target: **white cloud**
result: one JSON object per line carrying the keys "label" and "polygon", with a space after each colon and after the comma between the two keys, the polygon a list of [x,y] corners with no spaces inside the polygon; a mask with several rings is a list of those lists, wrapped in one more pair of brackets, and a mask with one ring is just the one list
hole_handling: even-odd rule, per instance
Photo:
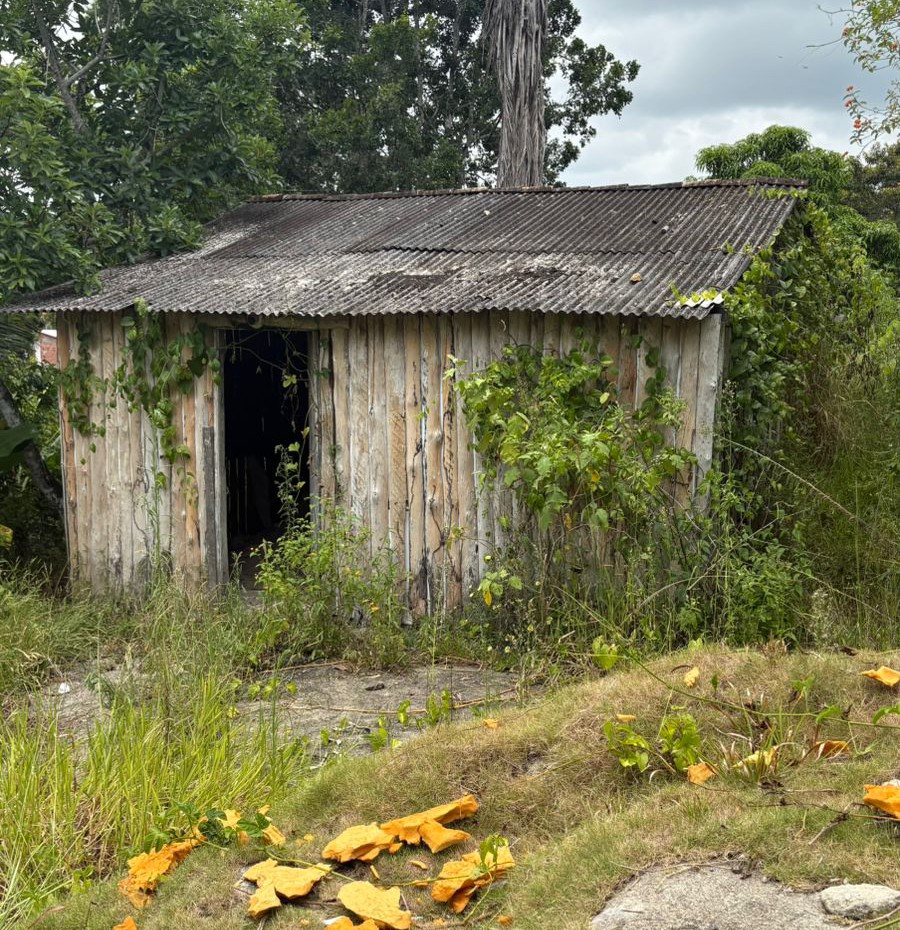
{"label": "white cloud", "polygon": [[841,151],[849,149],[849,124],[841,101],[847,84],[867,87],[873,99],[882,94],[886,79],[863,76],[841,44],[835,42],[841,23],[829,19],[814,0],[686,0],[682,2],[635,0],[625,5],[607,0],[576,0],[584,20],[580,33],[591,42],[602,42],[620,58],[637,58],[643,68],[633,87],[635,97],[620,119],[609,116],[598,121],[598,137],[563,177],[568,184],[647,183],[678,180],[691,173],[697,150],[706,145],[731,141],[775,123],[801,126],[812,132],[815,144]]}

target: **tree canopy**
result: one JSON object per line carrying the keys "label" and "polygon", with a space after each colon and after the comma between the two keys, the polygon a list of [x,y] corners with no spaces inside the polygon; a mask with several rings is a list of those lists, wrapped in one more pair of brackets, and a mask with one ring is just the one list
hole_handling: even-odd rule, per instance
{"label": "tree canopy", "polygon": [[[490,183],[495,178],[498,156],[500,99],[483,40],[485,0],[381,0],[377,3],[337,0],[103,0],[56,3],[49,0],[11,0],[0,9],[0,41],[9,54],[0,67],[0,303],[17,290],[30,290],[70,278],[89,287],[98,266],[195,245],[201,224],[248,194],[281,188],[348,192]],[[551,0],[543,59],[548,144],[545,179],[553,182],[596,132],[591,120],[600,113],[620,113],[633,96],[627,86],[637,74],[636,62],[621,63],[601,45],[591,46],[575,34],[581,19],[570,0]]]}
{"label": "tree canopy", "polygon": [[[492,183],[496,175],[499,149],[500,98],[495,74],[488,68],[488,52],[482,39],[486,0],[380,0],[360,5],[356,0],[309,0],[304,5],[314,51],[280,84],[279,93],[286,130],[280,165],[287,186],[312,191],[369,191],[416,188],[425,189]],[[582,20],[571,0],[550,0],[543,56],[545,119],[549,136],[545,161],[545,179],[553,183],[596,133],[592,120],[600,114],[621,113],[633,96],[628,86],[638,74],[638,63],[620,61],[602,45],[590,45],[576,34]]]}
{"label": "tree canopy", "polygon": [[149,249],[160,254],[197,241],[199,225],[243,195],[275,185],[281,124],[275,90],[278,77],[306,53],[306,35],[298,9],[286,0],[114,0],[92,4],[17,0],[0,12],[0,33],[12,59],[0,67],[0,117],[3,127],[0,175],[0,300],[17,289],[32,289],[72,276],[85,285],[99,264],[132,259]]}
{"label": "tree canopy", "polygon": [[[853,0],[846,14],[846,23],[842,32],[843,43],[863,69],[871,73],[890,71],[896,73],[900,65],[900,0]],[[854,86],[847,87],[845,106],[852,120],[853,136],[856,141],[870,141],[895,133],[900,127],[900,82],[895,78],[889,84],[883,101],[872,103],[864,100]]]}

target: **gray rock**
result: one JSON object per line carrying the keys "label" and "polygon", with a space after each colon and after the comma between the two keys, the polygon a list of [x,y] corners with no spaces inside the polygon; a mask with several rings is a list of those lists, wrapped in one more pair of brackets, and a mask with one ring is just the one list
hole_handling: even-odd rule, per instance
{"label": "gray rock", "polygon": [[819,894],[821,904],[828,913],[854,920],[863,920],[881,916],[900,907],[900,892],[884,885],[864,884],[846,884],[826,888]]}
{"label": "gray rock", "polygon": [[740,870],[738,875],[732,871],[733,862],[696,867],[685,866],[658,870],[641,875],[611,899],[601,913],[592,919],[590,930],[757,930],[761,927],[796,930],[836,930],[834,919],[823,912],[817,894],[795,893],[774,881],[765,881],[761,874]]}

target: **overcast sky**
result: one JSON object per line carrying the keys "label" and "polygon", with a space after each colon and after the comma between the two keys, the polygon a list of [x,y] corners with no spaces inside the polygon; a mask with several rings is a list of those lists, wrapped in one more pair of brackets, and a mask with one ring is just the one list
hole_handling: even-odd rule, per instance
{"label": "overcast sky", "polygon": [[[598,136],[563,177],[569,186],[677,181],[694,172],[693,159],[699,147],[735,140],[774,123],[799,126],[812,131],[815,145],[851,152],[848,121],[841,102],[849,83],[869,91],[868,99],[876,100],[885,82],[862,74],[841,44],[824,45],[839,36],[843,22],[824,13],[813,0],[573,0],[584,18],[580,34],[591,43],[601,42],[620,59],[637,58],[642,68],[632,87],[634,99],[619,118],[610,115],[597,121]],[[845,4],[838,0],[820,0],[822,7],[833,9]]]}

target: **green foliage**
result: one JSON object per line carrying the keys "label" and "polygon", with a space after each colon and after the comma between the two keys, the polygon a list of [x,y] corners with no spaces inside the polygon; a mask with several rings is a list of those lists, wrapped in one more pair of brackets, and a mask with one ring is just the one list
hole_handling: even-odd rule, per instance
{"label": "green foliage", "polygon": [[[490,182],[497,167],[499,99],[494,76],[487,72],[481,36],[485,4],[466,0],[447,5],[427,0],[412,7],[395,1],[361,8],[347,0],[316,0],[305,5],[314,51],[281,80],[279,94],[286,128],[280,169],[287,184],[300,189],[348,191],[454,187]],[[620,114],[633,97],[626,86],[638,75],[636,62],[620,62],[602,45],[591,45],[576,34],[581,19],[570,0],[555,0],[549,4],[549,25],[545,53],[547,96],[546,121],[553,137],[548,149],[547,177],[553,181],[595,135],[592,117],[607,113]]]}
{"label": "green foliage", "polygon": [[697,168],[711,177],[725,179],[761,177],[783,177],[808,180],[812,191],[818,196],[836,201],[852,181],[851,161],[839,153],[812,146],[810,132],[796,127],[774,125],[759,133],[753,133],[734,143],[711,146],[701,150],[696,157]]}
{"label": "green foliage", "polygon": [[17,290],[28,290],[73,278],[81,289],[93,285],[97,268],[115,261],[133,261],[148,250],[161,254],[197,244],[201,223],[248,194],[277,187],[277,146],[281,124],[274,90],[279,75],[293,67],[304,52],[305,36],[298,10],[285,0],[214,0],[200,4],[184,0],[164,0],[152,3],[108,4],[102,10],[87,4],[13,4],[0,13],[0,29],[7,38],[8,58],[0,68],[0,121],[4,126],[4,157],[0,177],[0,303]]}
{"label": "green foliage", "polygon": [[388,749],[393,749],[400,745],[399,741],[391,736],[389,724],[387,717],[382,715],[378,719],[375,726],[366,735],[366,740],[372,752],[376,752]]}
{"label": "green foliage", "polygon": [[604,725],[603,729],[609,753],[615,757],[623,768],[632,770],[639,775],[644,772],[650,767],[650,757],[653,750],[649,740],[637,733],[631,725],[627,723],[608,721]]}
{"label": "green foliage", "polygon": [[491,834],[481,841],[478,848],[478,861],[476,874],[488,874],[495,868],[498,862],[500,849],[509,845],[508,840],[499,834]]}
{"label": "green foliage", "polygon": [[685,772],[689,766],[700,762],[701,739],[696,720],[690,713],[680,713],[664,716],[661,722],[658,737],[661,752],[669,760],[678,772]]}
{"label": "green foliage", "polygon": [[321,525],[313,517],[296,520],[276,542],[264,544],[258,578],[266,606],[265,624],[256,635],[252,649],[258,662],[278,651],[284,657],[320,658],[342,655],[348,658],[386,665],[399,664],[405,657],[405,642],[401,628],[404,612],[399,601],[397,572],[389,550],[370,551],[370,534],[352,514],[333,504],[321,501]]}
{"label": "green foliage", "polygon": [[[763,564],[767,584],[744,592],[765,611],[798,585],[805,595],[818,586],[817,620],[834,625],[826,616],[856,598],[880,611],[899,581],[890,554],[900,547],[897,474],[897,360],[900,355],[895,296],[888,280],[872,266],[861,243],[829,218],[828,213],[809,204],[792,223],[774,249],[762,252],[728,300],[733,332],[732,356],[720,437],[724,468],[742,491],[735,497],[723,486],[712,489],[717,506],[738,524],[774,539]],[[795,579],[777,569],[792,562]],[[851,611],[859,618],[861,603]]]}
{"label": "green foliage", "polygon": [[[896,0],[854,0],[849,9],[843,11],[847,17],[842,33],[842,41],[857,63],[867,72],[896,71],[900,63],[900,2]],[[854,141],[863,142],[894,134],[900,125],[900,83],[895,79],[888,84],[884,100],[879,104],[871,105],[861,98],[853,86],[848,87],[845,96],[845,106],[852,121]]]}
{"label": "green foliage", "polygon": [[[528,513],[535,515],[540,531],[570,532],[577,527],[618,531],[617,544],[623,547],[638,539],[652,519],[650,502],[667,479],[674,479],[691,460],[690,454],[666,443],[664,431],[678,423],[677,409],[663,387],[665,372],[659,367],[646,386],[648,396],[638,411],[631,413],[616,402],[616,389],[608,373],[613,361],[595,346],[585,345],[563,357],[546,356],[528,346],[506,347],[502,358],[458,383],[466,417],[475,437],[475,448],[483,455],[485,484],[499,477],[512,489]],[[651,351],[647,363],[656,368],[658,350]]]}
{"label": "green foliage", "polygon": [[774,125],[759,133],[753,133],[736,142],[711,146],[701,150],[696,157],[697,168],[711,177],[726,179],[762,177],[784,177],[809,181],[809,194],[819,206],[827,209],[833,222],[864,245],[869,256],[896,273],[900,268],[900,234],[894,222],[885,222],[884,204],[889,203],[890,195],[884,188],[885,177],[890,175],[889,149],[868,156],[865,162],[840,153],[813,146],[810,132],[796,127]]}
{"label": "green foliage", "polygon": [[656,740],[652,741],[636,731],[632,723],[623,721],[607,721],[603,727],[608,750],[619,762],[622,767],[639,774],[649,770],[652,757],[656,757],[659,762],[670,771],[684,773],[690,765],[696,764],[701,758],[701,738],[697,722],[691,713],[682,712],[662,716]]}
{"label": "green foliage", "polygon": [[[0,472],[0,524],[12,530],[11,546],[5,549],[0,562],[30,568],[35,581],[52,585],[58,583],[63,574],[66,557],[60,514],[34,484],[27,469],[19,463],[19,452],[6,461],[9,467]],[[18,411],[24,422],[22,429],[15,431],[21,435],[24,429],[32,434],[38,449],[51,473],[58,473],[60,465],[59,432],[58,377],[56,367],[38,363],[34,357],[33,348],[37,327],[31,319],[23,326],[20,317],[0,315],[0,379],[14,399],[18,399]]]}
{"label": "green foliage", "polygon": [[443,689],[439,695],[429,694],[426,700],[425,714],[416,722],[421,726],[437,726],[452,719],[453,703],[452,693],[447,689]]}
{"label": "green foliage", "polygon": [[[179,442],[175,413],[177,396],[192,392],[196,380],[209,369],[218,377],[220,364],[204,326],[200,324],[188,331],[166,332],[164,316],[150,310],[145,301],[137,299],[132,312],[123,316],[122,323],[125,333],[123,360],[108,380],[101,379],[94,371],[90,353],[91,331],[85,322],[78,329],[78,350],[60,372],[61,387],[73,427],[85,435],[105,435],[105,424],[91,421],[90,407],[104,393],[111,407],[122,400],[130,411],[142,410],[156,434],[161,457],[172,466],[178,466],[183,479],[187,478],[186,466],[191,453],[187,446]],[[167,479],[163,472],[158,471],[153,477],[154,486],[163,486]]]}
{"label": "green foliage", "polygon": [[591,645],[591,657],[597,667],[604,671],[609,671],[617,665],[621,658],[617,646],[608,644],[602,637],[597,637]]}
{"label": "green foliage", "polygon": [[125,359],[116,371],[109,386],[113,394],[124,398],[130,410],[141,409],[159,436],[162,456],[170,463],[184,462],[190,455],[188,448],[177,444],[177,432],[174,420],[174,395],[191,393],[195,380],[205,373],[207,368],[218,374],[220,364],[212,348],[205,327],[199,325],[188,332],[165,334],[163,316],[151,312],[144,301],[139,300],[135,302],[133,315],[122,318],[122,324],[125,330]]}
{"label": "green foliage", "polygon": [[900,219],[900,141],[888,144],[873,144],[866,149],[859,160],[852,160],[854,179],[850,193],[849,205],[874,224],[883,221],[891,221],[896,225]]}

